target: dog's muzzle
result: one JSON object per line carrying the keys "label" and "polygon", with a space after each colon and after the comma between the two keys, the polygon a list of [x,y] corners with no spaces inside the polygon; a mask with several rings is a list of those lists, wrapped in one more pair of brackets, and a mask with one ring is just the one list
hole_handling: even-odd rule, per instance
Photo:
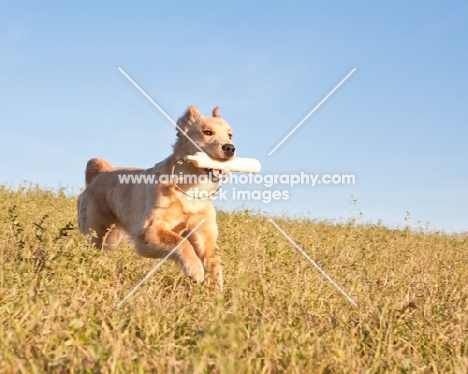
{"label": "dog's muzzle", "polygon": [[230,158],[230,157],[234,156],[235,151],[235,147],[234,144],[224,144],[222,147],[222,149],[224,152],[226,156],[226,157]]}

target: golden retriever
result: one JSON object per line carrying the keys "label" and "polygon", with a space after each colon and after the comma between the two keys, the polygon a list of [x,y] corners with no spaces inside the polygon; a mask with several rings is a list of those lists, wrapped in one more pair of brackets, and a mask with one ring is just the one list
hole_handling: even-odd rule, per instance
{"label": "golden retriever", "polygon": [[[219,177],[220,170],[199,169],[189,162],[178,162],[182,158],[202,150],[215,160],[228,160],[235,157],[235,147],[232,143],[232,131],[230,125],[220,117],[218,106],[214,109],[211,117],[201,115],[197,108],[190,106],[178,121],[177,139],[173,147],[173,153],[163,161],[148,169],[130,168],[115,168],[104,159],[94,158],[88,161],[85,174],[86,188],[78,199],[78,215],[80,231],[84,234],[92,234],[92,242],[96,247],[108,249],[117,245],[126,233],[133,241],[138,254],[145,257],[162,258],[166,256],[178,245],[183,242],[171,257],[182,269],[185,274],[198,282],[204,282],[204,264],[212,274],[218,287],[222,292],[223,284],[222,268],[216,242],[218,234],[215,211],[211,198],[198,199],[189,193],[195,189],[209,193],[214,193],[216,189],[216,178],[207,178],[209,173]],[[179,177],[185,175],[197,176],[197,180],[192,179],[189,183],[181,183],[165,178],[166,182],[154,183],[122,183],[121,175],[146,176],[154,176],[155,180],[161,180],[161,176],[175,175]],[[204,223],[184,241],[185,236],[204,219]],[[200,176],[205,176],[204,181],[200,182]]]}

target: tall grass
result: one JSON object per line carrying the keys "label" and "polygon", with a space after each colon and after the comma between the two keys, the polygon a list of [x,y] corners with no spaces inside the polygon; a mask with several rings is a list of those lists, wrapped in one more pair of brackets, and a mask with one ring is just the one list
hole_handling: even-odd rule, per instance
{"label": "tall grass", "polygon": [[76,198],[35,187],[13,189],[0,186],[0,373],[70,372],[137,373],[274,373],[449,372],[466,373],[468,369],[468,234],[433,233],[407,229],[395,230],[379,225],[360,225],[350,222],[340,224],[301,219],[274,219],[359,305],[354,308],[264,217],[246,212],[219,213],[220,244],[225,273],[225,292],[221,296],[209,282],[197,286],[183,276],[174,264],[167,262],[119,309],[115,306],[155,265],[156,261],[137,257],[130,243],[123,243],[114,251],[103,252],[92,247],[76,228]]}

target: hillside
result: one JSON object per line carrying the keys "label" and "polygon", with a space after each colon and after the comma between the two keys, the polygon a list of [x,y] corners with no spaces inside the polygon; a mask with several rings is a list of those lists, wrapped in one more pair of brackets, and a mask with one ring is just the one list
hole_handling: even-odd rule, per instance
{"label": "hillside", "polygon": [[221,295],[207,282],[201,286],[188,281],[174,264],[167,262],[117,310],[116,305],[158,262],[138,257],[127,241],[113,251],[105,252],[92,248],[76,227],[76,198],[34,187],[15,189],[0,186],[0,372],[96,372],[113,373],[148,372],[217,373],[295,373],[318,372],[328,373],[369,372],[468,372],[468,234],[427,233],[422,230],[393,230],[380,225],[361,225],[351,222],[341,224],[301,219],[275,218],[275,222],[355,300],[358,306],[353,307],[287,240],[265,217],[247,212],[219,213],[220,244],[225,274],[225,292]]}

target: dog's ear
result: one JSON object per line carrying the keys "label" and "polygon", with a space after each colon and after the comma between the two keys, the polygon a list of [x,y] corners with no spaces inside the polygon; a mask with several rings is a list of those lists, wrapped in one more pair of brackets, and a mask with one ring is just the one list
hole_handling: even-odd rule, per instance
{"label": "dog's ear", "polygon": [[219,108],[218,106],[214,108],[212,112],[212,116],[215,117],[220,118],[220,113]]}
{"label": "dog's ear", "polygon": [[191,125],[197,121],[197,120],[201,115],[199,111],[196,107],[192,106],[189,106],[183,116],[178,119],[177,124],[183,131],[187,131],[187,130]]}

